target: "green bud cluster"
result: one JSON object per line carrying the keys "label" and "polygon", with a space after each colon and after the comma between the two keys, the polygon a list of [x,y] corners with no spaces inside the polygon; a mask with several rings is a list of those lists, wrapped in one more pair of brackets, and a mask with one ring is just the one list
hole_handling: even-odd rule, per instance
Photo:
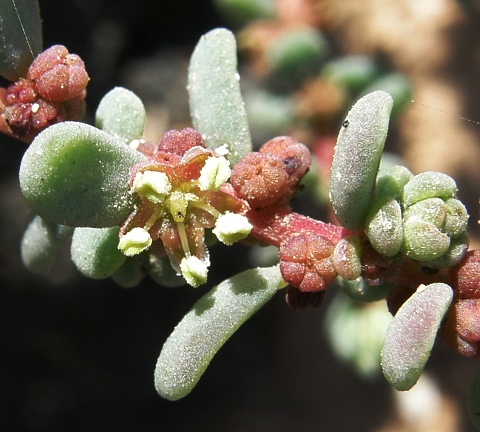
{"label": "green bud cluster", "polygon": [[380,253],[387,256],[393,256],[400,252],[430,268],[440,268],[454,265],[462,258],[468,247],[468,236],[466,232],[468,216],[465,206],[455,197],[457,190],[455,181],[446,174],[430,171],[415,176],[403,166],[393,166],[377,177],[375,194],[366,218],[365,231],[373,247]]}

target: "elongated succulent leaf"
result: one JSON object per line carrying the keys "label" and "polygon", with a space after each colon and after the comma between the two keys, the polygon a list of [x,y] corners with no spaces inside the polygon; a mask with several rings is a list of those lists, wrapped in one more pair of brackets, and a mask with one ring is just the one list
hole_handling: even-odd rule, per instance
{"label": "elongated succulent leaf", "polygon": [[133,140],[142,138],[144,130],[146,116],[146,112],[143,104],[139,98],[131,91],[120,87],[116,87],[105,95],[102,99],[96,111],[95,126],[104,131],[113,134],[128,143]]}
{"label": "elongated succulent leaf", "polygon": [[239,327],[245,321],[265,304],[283,284],[279,268],[275,266],[270,268],[248,270],[233,277],[223,282],[201,298],[177,326],[165,343],[159,357],[155,371],[155,385],[158,392],[162,397],[171,400],[176,400],[185,396],[193,389],[213,357],[225,342]]}
{"label": "elongated succulent leaf", "polygon": [[190,61],[188,77],[188,86],[191,114],[194,127],[202,134],[207,147],[214,149],[226,143],[230,152],[229,159],[234,166],[245,154],[251,151],[252,145],[245,108],[240,90],[239,77],[237,70],[236,44],[234,35],[226,29],[215,29],[202,36],[193,53]]}
{"label": "elongated succulent leaf", "polygon": [[390,114],[394,102],[388,93],[381,91],[376,91],[365,96],[358,101],[349,112],[338,135],[332,167],[330,190],[330,197],[337,219],[344,227],[354,230],[360,229],[364,224],[383,149],[387,134]]}
{"label": "elongated succulent leaf", "polygon": [[438,329],[453,299],[453,292],[450,286],[442,283],[434,283],[427,286],[421,286],[401,307],[388,327],[381,355],[383,372],[390,384],[396,389],[402,391],[409,390],[417,382],[430,355]]}
{"label": "elongated succulent leaf", "polygon": [[11,81],[16,81],[18,78],[26,76],[27,71],[35,56],[39,54],[42,49],[42,28],[38,0],[0,0],[0,74]]}
{"label": "elongated succulent leaf", "polygon": [[86,124],[73,122],[63,122],[50,127],[38,135],[23,157],[20,169],[20,185],[24,195],[34,212],[46,219],[56,223],[71,226],[109,227],[119,224],[133,208],[133,199],[128,186],[130,168],[136,163],[147,160],[142,154],[130,148],[120,139]]}
{"label": "elongated succulent leaf", "polygon": [[75,229],[72,240],[71,250],[72,260],[80,271],[85,276],[95,279],[101,279],[109,277],[119,269],[126,259],[126,256],[118,250],[118,227],[112,227],[108,228],[79,228]]}
{"label": "elongated succulent leaf", "polygon": [[54,260],[60,247],[70,238],[73,232],[73,228],[60,225],[47,221],[38,216],[34,216],[29,221],[25,230],[21,243],[21,255],[24,265],[31,271],[37,273],[44,273],[48,271]]}

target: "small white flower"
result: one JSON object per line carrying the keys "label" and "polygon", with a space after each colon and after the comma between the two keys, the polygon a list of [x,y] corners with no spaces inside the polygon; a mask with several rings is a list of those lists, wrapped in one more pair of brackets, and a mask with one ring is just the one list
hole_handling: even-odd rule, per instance
{"label": "small white flower", "polygon": [[249,235],[251,230],[253,227],[245,216],[229,212],[227,212],[217,219],[215,227],[212,232],[216,235],[218,239],[226,245],[230,245],[238,241],[243,239]]}
{"label": "small white flower", "polygon": [[134,228],[123,236],[121,238],[118,245],[118,249],[127,256],[131,256],[136,255],[140,253],[150,247],[152,240],[148,231],[143,228],[137,227]]}
{"label": "small white flower", "polygon": [[199,180],[199,186],[202,191],[210,190],[215,191],[219,189],[229,178],[231,174],[230,164],[228,160],[222,156],[216,157],[214,156],[207,159],[201,170]]}
{"label": "small white flower", "polygon": [[195,256],[190,256],[182,259],[180,265],[180,269],[183,277],[184,277],[188,284],[195,288],[206,282],[207,278],[208,268],[207,264]]}
{"label": "small white flower", "polygon": [[159,203],[163,201],[165,196],[171,191],[172,187],[167,175],[163,172],[151,171],[147,171],[143,172],[140,172],[136,174],[133,185],[133,190],[138,193],[144,196],[153,203]]}

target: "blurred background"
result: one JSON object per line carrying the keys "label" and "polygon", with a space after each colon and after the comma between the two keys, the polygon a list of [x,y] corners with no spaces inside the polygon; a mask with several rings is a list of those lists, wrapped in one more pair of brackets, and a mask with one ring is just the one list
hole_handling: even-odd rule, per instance
{"label": "blurred background", "polygon": [[[439,342],[427,366],[427,379],[410,392],[399,396],[374,369],[359,374],[358,363],[341,361],[329,343],[325,327],[327,310],[334,300],[335,287],[328,291],[325,306],[296,313],[288,308],[281,293],[247,323],[222,348],[194,391],[187,398],[173,403],[160,399],[153,386],[153,371],[161,346],[173,328],[199,297],[213,285],[243,269],[263,263],[266,254],[240,245],[231,248],[226,261],[224,247],[211,248],[212,260],[208,286],[194,290],[189,287],[165,289],[146,279],[135,289],[121,289],[110,280],[96,281],[84,278],[74,268],[66,248],[48,274],[40,276],[27,273],[19,258],[19,245],[28,211],[18,186],[18,169],[26,145],[1,135],[0,198],[2,202],[0,264],[0,430],[5,431],[265,431],[472,431],[464,403],[476,362],[460,358]],[[101,97],[115,86],[125,86],[139,95],[148,110],[146,137],[156,142],[167,129],[190,126],[186,85],[188,59],[199,37],[214,27],[229,27],[238,37],[242,84],[256,145],[278,134],[290,133],[311,147],[318,160],[295,207],[313,216],[326,218],[325,187],[332,146],[346,111],[358,96],[372,88],[385,88],[395,94],[395,108],[386,149],[404,161],[414,173],[430,170],[444,171],[458,180],[459,194],[471,213],[472,247],[478,247],[478,198],[480,194],[480,73],[480,5],[479,1],[431,0],[266,0],[249,2],[220,0],[138,0],[134,3],[123,0],[40,0],[45,48],[60,43],[83,58],[91,79],[88,88],[86,122],[91,122]],[[374,330],[366,326],[359,338]]]}

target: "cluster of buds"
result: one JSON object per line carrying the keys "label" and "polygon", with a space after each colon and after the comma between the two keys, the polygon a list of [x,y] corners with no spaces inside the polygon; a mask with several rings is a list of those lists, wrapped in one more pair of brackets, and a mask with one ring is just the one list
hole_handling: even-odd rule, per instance
{"label": "cluster of buds", "polygon": [[251,208],[246,215],[253,226],[251,235],[261,241],[279,248],[280,268],[282,276],[289,285],[287,292],[287,303],[296,309],[319,303],[325,289],[337,276],[334,263],[334,255],[335,245],[350,232],[346,229],[309,218],[291,211],[289,202],[298,189],[300,181],[310,165],[310,153],[307,147],[291,137],[277,137],[264,144],[258,151],[247,154],[232,170],[231,183],[237,195],[248,202]]}
{"label": "cluster of buds", "polygon": [[69,53],[65,46],[55,45],[40,54],[33,62],[28,70],[26,78],[21,78],[12,84],[6,89],[0,89],[0,130],[5,133],[27,142],[31,141],[40,131],[53,124],[68,120],[78,120],[83,116],[85,108],[86,87],[89,80],[84,63],[78,55]]}
{"label": "cluster of buds", "polygon": [[210,228],[219,240],[225,244],[229,245],[248,236],[252,227],[245,215],[249,207],[245,201],[235,196],[232,186],[228,182],[231,172],[229,161],[225,157],[227,153],[226,148],[222,147],[214,151],[205,147],[201,136],[195,129],[187,128],[181,131],[172,130],[166,133],[158,144],[139,142],[134,143],[136,149],[148,157],[148,161],[132,167],[130,183],[131,191],[138,199],[135,209],[121,227],[118,247],[126,256],[134,256],[150,248],[158,255],[168,255],[173,268],[192,286],[196,287],[206,282],[209,263],[209,257],[205,242],[205,229]]}

